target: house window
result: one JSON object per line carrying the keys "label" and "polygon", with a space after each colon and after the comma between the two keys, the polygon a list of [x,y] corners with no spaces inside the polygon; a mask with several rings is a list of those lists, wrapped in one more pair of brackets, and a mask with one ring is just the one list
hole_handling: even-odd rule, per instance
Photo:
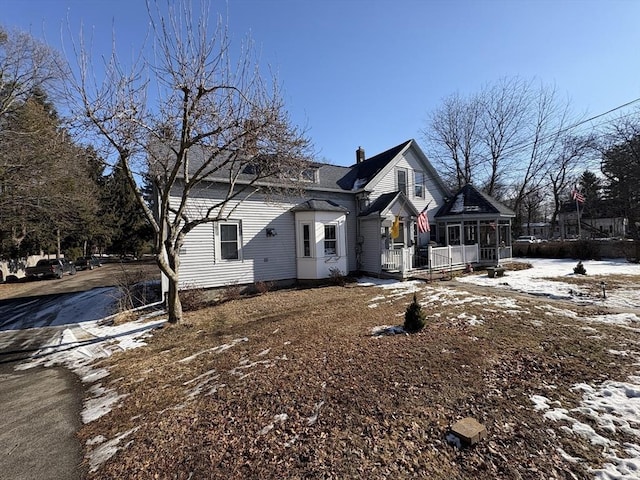
{"label": "house window", "polygon": [[240,227],[239,223],[223,223],[219,224],[219,239],[220,259],[225,260],[240,260],[241,238],[240,231]]}
{"label": "house window", "polygon": [[407,195],[407,170],[403,169],[399,169],[398,171],[397,169],[397,190],[401,191],[402,192],[406,195]]}
{"label": "house window", "polygon": [[417,171],[414,173],[415,178],[415,182],[414,193],[415,197],[424,198],[425,194],[425,176],[423,172]]}
{"label": "house window", "polygon": [[302,181],[317,183],[318,179],[318,169],[316,168],[306,168],[308,169],[304,169],[301,173],[301,177]]}
{"label": "house window", "polygon": [[324,252],[325,256],[332,256],[337,254],[337,244],[336,225],[324,225]]}
{"label": "house window", "polygon": [[303,236],[303,257],[311,257],[311,224],[302,224]]}

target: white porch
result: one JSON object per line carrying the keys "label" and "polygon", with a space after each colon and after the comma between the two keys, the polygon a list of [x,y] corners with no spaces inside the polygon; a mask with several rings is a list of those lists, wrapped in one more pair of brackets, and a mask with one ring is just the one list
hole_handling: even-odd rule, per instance
{"label": "white porch", "polygon": [[481,247],[477,244],[472,245],[459,245],[439,247],[430,246],[419,254],[415,254],[412,248],[387,249],[382,251],[381,265],[384,272],[396,274],[406,277],[410,272],[418,270],[438,271],[464,268],[468,264],[482,264],[493,265],[512,259],[512,250],[510,246],[500,247]]}

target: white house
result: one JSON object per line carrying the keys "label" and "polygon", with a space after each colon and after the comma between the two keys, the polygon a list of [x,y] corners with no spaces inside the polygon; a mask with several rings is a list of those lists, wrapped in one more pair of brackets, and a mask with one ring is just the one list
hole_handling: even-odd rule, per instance
{"label": "white house", "polygon": [[[187,234],[181,253],[180,288],[206,288],[269,281],[309,280],[326,278],[337,272],[344,274],[356,272],[378,275],[389,273],[405,274],[414,268],[429,266],[429,257],[421,258],[419,254],[428,250],[435,228],[428,231],[424,221],[418,228],[418,216],[424,212],[430,224],[435,226],[435,214],[451,195],[421,149],[413,139],[367,159],[361,147],[356,152],[356,163],[350,167],[316,163],[304,174],[305,184],[301,193],[286,198],[256,193],[241,201],[228,203],[228,220],[202,224]],[[226,194],[225,185],[218,180],[210,185],[205,185],[189,197],[189,208],[196,210],[207,209]]]}

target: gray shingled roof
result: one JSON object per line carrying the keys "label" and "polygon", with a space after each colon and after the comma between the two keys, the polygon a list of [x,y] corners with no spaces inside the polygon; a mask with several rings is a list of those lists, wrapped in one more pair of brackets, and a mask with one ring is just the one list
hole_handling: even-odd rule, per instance
{"label": "gray shingled roof", "polygon": [[362,186],[369,182],[374,177],[406,147],[413,140],[408,140],[403,143],[383,152],[365,160],[363,162],[352,165],[346,175],[338,181],[338,185],[345,190],[352,190],[360,188],[356,185],[357,180]]}
{"label": "gray shingled roof", "polygon": [[478,190],[472,184],[468,184],[463,187],[449,200],[441,207],[435,215],[436,218],[460,215],[464,215],[477,214],[475,215],[487,214],[505,216],[515,216],[515,212],[492,197]]}
{"label": "gray shingled roof", "polygon": [[374,202],[372,202],[366,210],[360,213],[360,217],[383,212],[387,208],[397,199],[413,214],[417,215],[419,212],[415,211],[412,203],[407,200],[405,195],[399,191],[379,195]]}
{"label": "gray shingled roof", "polygon": [[332,201],[327,200],[310,199],[290,209],[292,212],[313,211],[317,211],[330,212],[334,211],[339,212],[344,212],[348,213],[348,209]]}

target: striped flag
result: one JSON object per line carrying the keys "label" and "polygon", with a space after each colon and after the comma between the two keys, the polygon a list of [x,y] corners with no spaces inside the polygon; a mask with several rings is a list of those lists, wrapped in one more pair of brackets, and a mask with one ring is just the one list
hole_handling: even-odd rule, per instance
{"label": "striped flag", "polygon": [[585,202],[585,198],[583,194],[576,189],[573,189],[572,192],[572,198],[579,203],[583,203]]}
{"label": "striped flag", "polygon": [[417,219],[418,229],[420,233],[430,232],[430,227],[428,217],[425,211],[423,211],[418,215]]}

